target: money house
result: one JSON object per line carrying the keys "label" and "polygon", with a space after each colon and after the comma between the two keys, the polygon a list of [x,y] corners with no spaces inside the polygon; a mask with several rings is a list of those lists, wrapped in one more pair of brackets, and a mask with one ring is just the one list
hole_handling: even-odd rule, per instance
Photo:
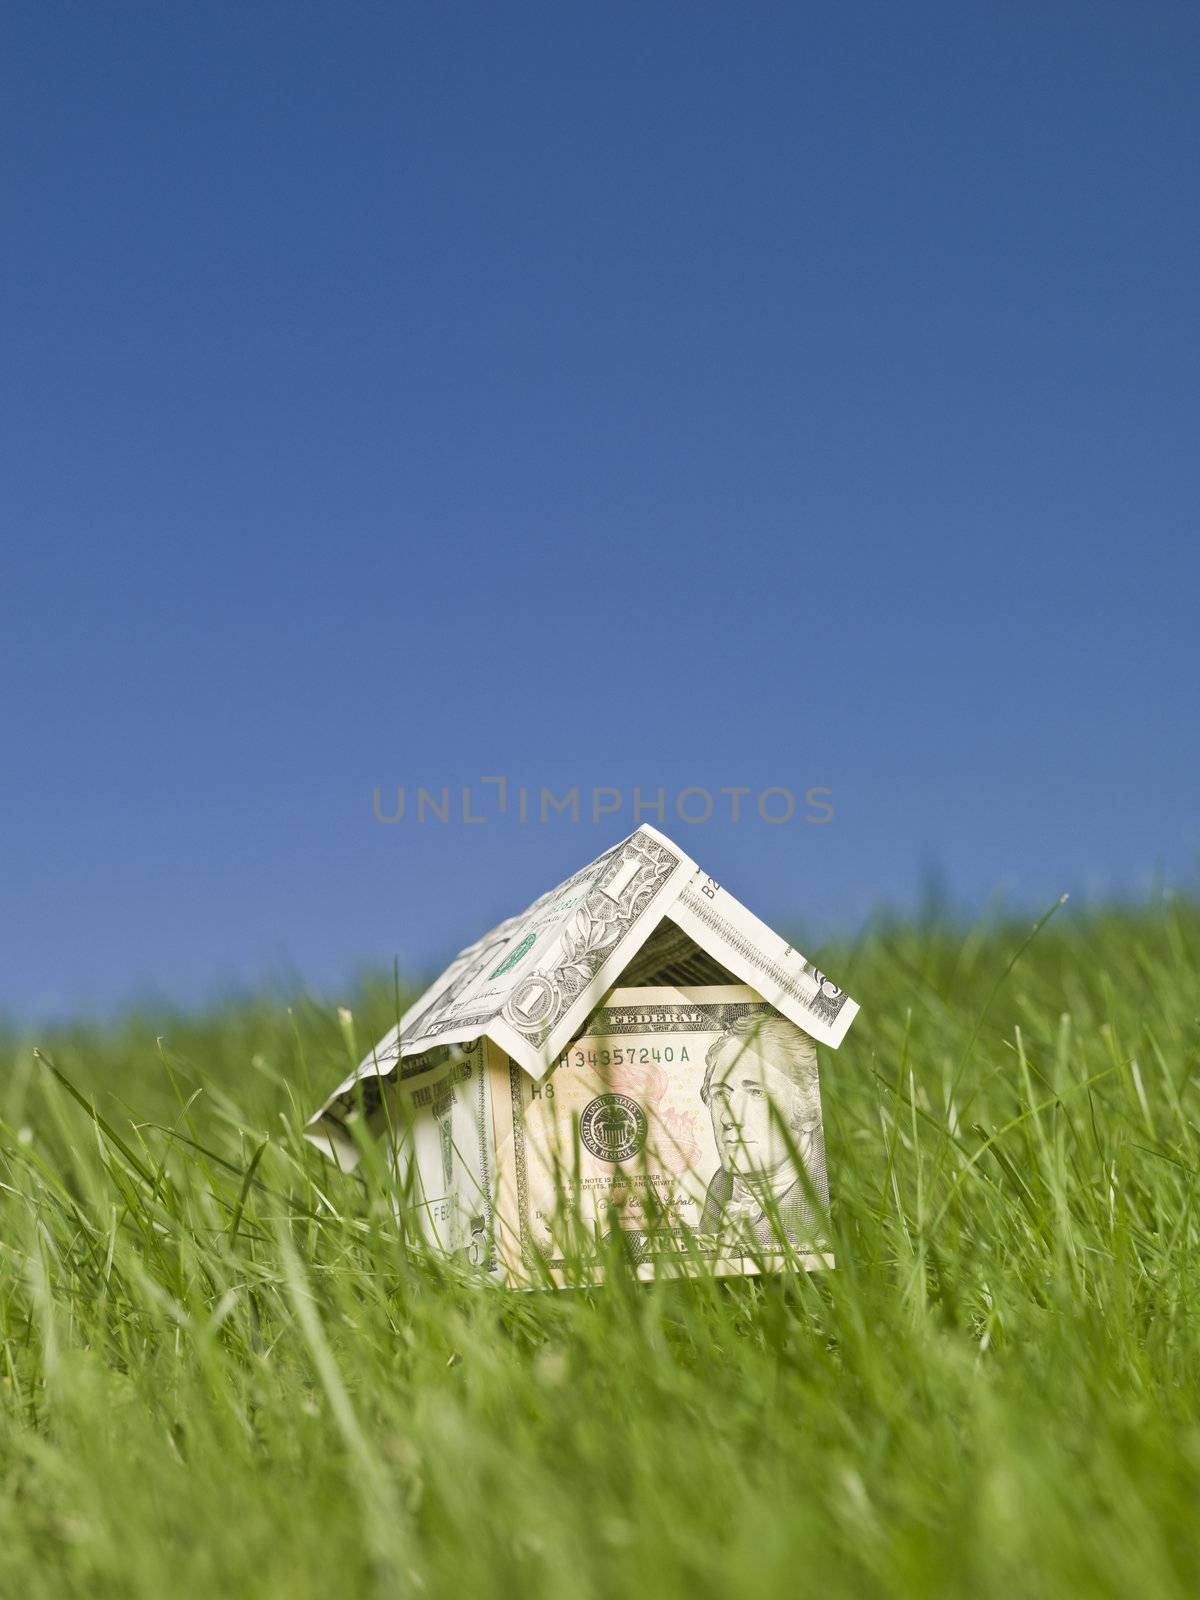
{"label": "money house", "polygon": [[859,1009],[846,993],[754,915],[660,831],[645,825],[461,952],[309,1121],[305,1137],[345,1171],[358,1165],[370,1141],[380,1141],[395,1171],[397,1216],[411,1238],[496,1282],[529,1289],[598,1281],[616,1260],[639,1276],[746,1273],[832,1266],[817,1047],[838,1048]]}

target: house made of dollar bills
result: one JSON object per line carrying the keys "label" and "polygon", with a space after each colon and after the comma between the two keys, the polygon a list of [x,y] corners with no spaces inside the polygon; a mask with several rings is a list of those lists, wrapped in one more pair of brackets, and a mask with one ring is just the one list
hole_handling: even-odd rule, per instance
{"label": "house made of dollar bills", "polygon": [[618,1261],[638,1275],[747,1272],[833,1265],[827,1238],[828,1199],[816,1046],[838,1048],[859,1008],[849,996],[656,829],[645,825],[463,951],[411,1007],[312,1119],[305,1136],[344,1170],[358,1165],[369,1143],[383,1149],[395,1170],[398,1217],[413,1238],[497,1281],[528,1288],[595,1281]]}

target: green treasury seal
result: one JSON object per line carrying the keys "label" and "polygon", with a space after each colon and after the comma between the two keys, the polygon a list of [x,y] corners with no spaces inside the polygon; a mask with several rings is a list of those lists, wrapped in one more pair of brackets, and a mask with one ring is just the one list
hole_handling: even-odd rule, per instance
{"label": "green treasury seal", "polygon": [[604,1093],[590,1101],[580,1117],[580,1136],[586,1148],[600,1160],[613,1163],[629,1160],[644,1148],[648,1130],[646,1114],[638,1103],[624,1094]]}
{"label": "green treasury seal", "polygon": [[534,943],[537,936],[535,931],[526,935],[511,952],[500,963],[489,976],[489,982],[510,970],[519,963]]}

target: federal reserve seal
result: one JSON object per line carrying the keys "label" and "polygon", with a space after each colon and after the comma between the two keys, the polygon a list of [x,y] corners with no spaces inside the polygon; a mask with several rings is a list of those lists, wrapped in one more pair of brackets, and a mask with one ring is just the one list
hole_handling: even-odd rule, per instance
{"label": "federal reserve seal", "polygon": [[586,1148],[601,1161],[615,1163],[628,1160],[637,1155],[644,1147],[648,1130],[647,1118],[641,1106],[629,1096],[617,1093],[605,1093],[591,1099],[580,1117],[580,1136]]}

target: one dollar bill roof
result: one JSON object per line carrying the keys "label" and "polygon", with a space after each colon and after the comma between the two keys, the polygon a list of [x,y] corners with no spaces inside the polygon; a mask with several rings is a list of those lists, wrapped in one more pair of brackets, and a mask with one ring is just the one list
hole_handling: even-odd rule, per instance
{"label": "one dollar bill roof", "polygon": [[857,1013],[857,1004],[798,951],[758,919],[659,830],[644,825],[581,870],[462,951],[330,1099],[335,1103],[362,1080],[397,1074],[407,1082],[439,1067],[453,1046],[486,1036],[537,1080],[544,1076],[608,991],[620,981],[624,986],[743,982],[812,1037],[836,1049]]}

